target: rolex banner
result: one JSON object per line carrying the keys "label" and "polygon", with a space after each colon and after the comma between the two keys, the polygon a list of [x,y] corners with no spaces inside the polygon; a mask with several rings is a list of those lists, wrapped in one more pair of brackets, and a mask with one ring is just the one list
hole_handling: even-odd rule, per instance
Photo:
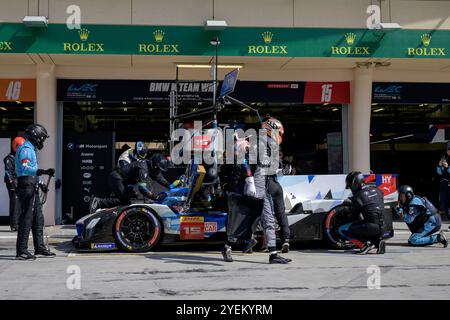
{"label": "rolex banner", "polygon": [[219,32],[209,31],[200,26],[153,26],[131,25],[84,25],[79,29],[68,29],[65,24],[51,24],[46,28],[28,28],[20,23],[0,23],[0,53],[90,54],[139,55],[181,55],[214,56],[215,52],[210,43],[211,36],[220,36],[221,45],[219,49],[219,56],[263,56],[292,57],[343,57],[410,58],[431,58],[448,59],[450,50],[450,30],[426,30],[404,29],[386,33],[375,30],[361,29],[326,28],[281,28],[229,27]]}

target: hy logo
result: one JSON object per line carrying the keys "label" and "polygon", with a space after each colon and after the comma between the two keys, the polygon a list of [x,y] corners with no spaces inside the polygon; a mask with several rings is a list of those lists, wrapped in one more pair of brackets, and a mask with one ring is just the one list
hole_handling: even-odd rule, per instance
{"label": "hy logo", "polygon": [[428,34],[424,34],[420,36],[422,43],[425,47],[428,47],[430,44],[432,38],[433,37]]}
{"label": "hy logo", "polygon": [[356,34],[354,33],[349,33],[345,34],[345,39],[347,44],[349,45],[353,45],[355,42],[356,38]]}
{"label": "hy logo", "polygon": [[79,36],[81,41],[87,41],[89,36],[90,32],[87,28],[81,28],[78,32]]}
{"label": "hy logo", "polygon": [[162,42],[165,34],[165,32],[161,30],[155,30],[153,33],[155,40],[155,41],[159,43]]}
{"label": "hy logo", "polygon": [[266,44],[270,44],[272,42],[273,34],[273,33],[269,31],[266,31],[262,33],[262,36],[263,40]]}

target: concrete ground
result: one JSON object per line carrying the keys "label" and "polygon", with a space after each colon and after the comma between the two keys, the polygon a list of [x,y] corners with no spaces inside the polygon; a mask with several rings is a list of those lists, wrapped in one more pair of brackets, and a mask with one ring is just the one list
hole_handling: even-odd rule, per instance
{"label": "concrete ground", "polygon": [[[223,261],[216,245],[197,248],[181,246],[144,254],[104,253],[75,253],[69,241],[75,233],[73,226],[46,227],[50,249],[58,254],[54,259],[42,258],[35,261],[15,261],[15,235],[5,226],[0,227],[0,299],[215,299],[396,299],[448,299],[450,295],[450,248],[444,250],[440,245],[414,248],[406,245],[409,234],[404,224],[395,223],[396,236],[388,242],[386,254],[361,256],[348,252],[318,248],[296,247],[286,256],[292,258],[293,262],[287,265],[269,265],[267,253],[242,254],[235,251],[235,262],[227,263]],[[447,230],[448,222],[442,228]]]}

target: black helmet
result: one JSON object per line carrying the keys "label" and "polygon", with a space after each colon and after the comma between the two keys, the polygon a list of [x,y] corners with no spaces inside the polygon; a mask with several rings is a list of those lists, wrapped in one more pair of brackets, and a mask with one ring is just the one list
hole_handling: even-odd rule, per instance
{"label": "black helmet", "polygon": [[346,184],[346,189],[349,189],[354,193],[359,190],[364,182],[364,177],[362,173],[358,171],[352,171],[347,175],[345,180]]}
{"label": "black helmet", "polygon": [[136,156],[137,159],[140,160],[144,159],[147,157],[148,149],[145,143],[141,141],[137,141],[135,147],[134,152]]}
{"label": "black helmet", "polygon": [[400,194],[405,194],[407,200],[407,204],[408,203],[412,200],[414,196],[414,192],[411,186],[407,185],[403,185],[398,188],[399,197],[398,201],[400,202]]}
{"label": "black helmet", "polygon": [[148,165],[151,169],[152,170],[159,170],[164,172],[168,170],[169,164],[169,160],[168,160],[160,153],[156,153],[152,155],[148,161]]}
{"label": "black helmet", "polygon": [[30,125],[26,128],[25,133],[28,138],[35,147],[40,150],[44,147],[44,142],[49,136],[46,129],[42,125],[38,124],[33,124],[31,125]]}

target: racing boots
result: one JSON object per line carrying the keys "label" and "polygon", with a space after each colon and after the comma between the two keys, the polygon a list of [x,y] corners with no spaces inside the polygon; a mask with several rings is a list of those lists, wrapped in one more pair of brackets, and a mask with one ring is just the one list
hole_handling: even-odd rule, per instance
{"label": "racing boots", "polygon": [[384,254],[386,250],[386,242],[385,240],[381,240],[377,248],[377,254]]}
{"label": "racing boots", "polygon": [[368,240],[361,249],[360,247],[360,251],[356,253],[362,255],[363,255],[367,254],[372,250],[376,248],[376,246],[370,242]]}
{"label": "racing boots", "polygon": [[281,253],[288,253],[289,251],[289,242],[285,241],[282,245]]}
{"label": "racing boots", "polygon": [[225,245],[221,253],[222,253],[223,258],[225,262],[233,262],[232,255],[231,255],[232,253],[231,246],[227,245]]}
{"label": "racing boots", "polygon": [[56,256],[56,254],[52,252],[45,248],[41,248],[43,249],[35,250],[35,256],[40,257],[52,258]]}
{"label": "racing boots", "polygon": [[253,253],[253,247],[257,244],[257,240],[252,238],[252,239],[247,240],[243,249],[243,253]]}
{"label": "racing boots", "polygon": [[272,264],[286,264],[292,261],[291,259],[285,258],[275,253],[274,254],[270,254],[269,259],[269,263]]}
{"label": "racing boots", "polygon": [[444,234],[444,231],[442,231],[438,234],[437,238],[438,242],[442,244],[444,248],[447,248],[448,244],[448,240],[446,238]]}
{"label": "racing boots", "polygon": [[16,256],[16,260],[24,260],[31,261],[36,259],[36,256],[32,255],[30,252],[26,251],[25,251],[20,254]]}

